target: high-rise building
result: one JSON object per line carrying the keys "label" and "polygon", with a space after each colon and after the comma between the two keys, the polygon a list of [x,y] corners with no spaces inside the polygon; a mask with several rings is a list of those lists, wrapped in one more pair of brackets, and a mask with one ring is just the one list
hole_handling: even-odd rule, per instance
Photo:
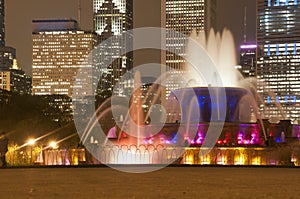
{"label": "high-rise building", "polygon": [[4,0],[0,0],[0,46],[5,46],[5,8],[4,4],[5,2]]}
{"label": "high-rise building", "polygon": [[[66,20],[33,20],[33,27],[32,40],[33,44],[32,61],[32,91],[34,95],[66,95],[70,96],[74,95],[91,96],[94,94],[92,72],[92,64],[87,58],[93,49],[96,39],[96,35],[91,32],[82,31],[77,28],[78,26],[76,21],[71,19]],[[72,93],[76,80],[76,87],[80,86],[80,93]]]}
{"label": "high-rise building", "polygon": [[241,68],[239,69],[242,74],[245,78],[250,77],[255,77],[256,75],[256,53],[257,45],[255,44],[245,43],[240,46],[240,64]]}
{"label": "high-rise building", "polygon": [[[194,29],[197,33],[204,32],[208,33],[211,28],[216,28],[216,0],[184,0],[180,1],[176,0],[162,0],[162,27],[174,31],[179,32],[185,35],[183,38],[178,38],[178,35],[167,34],[165,40],[166,38],[165,44],[167,49],[171,50],[177,53],[163,52],[162,55],[162,64],[167,66],[175,70],[179,74],[184,72],[185,61],[184,59],[187,42],[187,38]],[[172,90],[177,89],[180,84],[181,84],[180,79],[175,78],[173,82],[173,80],[166,82],[166,96],[168,96]]]}
{"label": "high-rise building", "polygon": [[262,85],[258,85],[258,92],[262,97],[264,102],[260,107],[266,118],[290,119],[294,122],[299,122],[300,112],[300,39],[300,0],[257,0],[257,42],[258,46],[257,65],[257,78],[263,82]]}
{"label": "high-rise building", "polygon": [[100,69],[101,74],[101,78],[99,84],[99,89],[100,95],[103,90],[115,91],[115,94],[122,95],[123,90],[127,85],[120,86],[118,89],[114,87],[121,78],[123,74],[132,69],[133,65],[133,57],[132,53],[125,53],[128,47],[132,46],[132,41],[130,38],[122,39],[122,34],[129,30],[133,28],[133,0],[93,0],[94,24],[94,30],[98,36],[98,42],[100,43],[111,39],[109,45],[108,44],[102,52],[100,49],[98,55],[97,53],[98,66]]}
{"label": "high-rise building", "polygon": [[14,48],[6,46],[0,46],[0,71],[5,71],[12,67],[13,65],[13,60],[16,59],[16,50]]}
{"label": "high-rise building", "polygon": [[0,89],[9,91],[23,95],[30,95],[31,93],[31,77],[27,75],[26,75],[24,71],[20,69],[8,69],[10,70],[0,72]]}
{"label": "high-rise building", "polygon": [[14,48],[5,46],[5,11],[4,0],[0,0],[0,71],[6,71],[13,66],[13,61],[16,57],[16,51]]}
{"label": "high-rise building", "polygon": [[5,2],[4,0],[0,0],[0,89],[14,92],[20,94],[31,94],[31,77],[25,74],[25,72],[20,69],[17,65],[16,58],[16,49],[15,49],[11,47],[5,46],[5,8],[4,4]]}
{"label": "high-rise building", "polygon": [[9,91],[23,95],[30,95],[31,93],[31,77],[25,74],[26,73],[17,66],[16,58],[14,61],[13,67],[9,69],[4,71],[0,71],[0,89]]}

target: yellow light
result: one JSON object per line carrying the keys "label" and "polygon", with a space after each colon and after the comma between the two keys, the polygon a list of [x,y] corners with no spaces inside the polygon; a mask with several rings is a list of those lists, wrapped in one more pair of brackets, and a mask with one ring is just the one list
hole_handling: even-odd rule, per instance
{"label": "yellow light", "polygon": [[261,160],[259,156],[256,156],[252,158],[252,165],[261,165]]}
{"label": "yellow light", "polygon": [[26,143],[29,145],[34,145],[36,141],[35,139],[31,139]]}
{"label": "yellow light", "polygon": [[55,141],[51,141],[49,144],[49,148],[50,147],[54,149],[57,149],[58,147],[57,143]]}
{"label": "yellow light", "polygon": [[193,155],[189,155],[185,157],[185,160],[184,164],[193,164],[194,160],[194,156]]}

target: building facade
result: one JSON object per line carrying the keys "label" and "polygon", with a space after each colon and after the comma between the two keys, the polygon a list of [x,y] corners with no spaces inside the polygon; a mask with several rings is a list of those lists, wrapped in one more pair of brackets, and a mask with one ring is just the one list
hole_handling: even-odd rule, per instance
{"label": "building facade", "polygon": [[[33,46],[32,61],[32,91],[34,95],[63,95],[74,96],[72,95],[92,96],[94,92],[93,88],[92,67],[92,63],[89,61],[88,56],[91,52],[96,41],[96,37],[94,33],[78,30],[78,26],[75,20],[69,19],[71,20],[33,20],[33,25],[32,42]],[[81,87],[80,93],[73,93],[74,85]]]}
{"label": "building facade", "polygon": [[25,72],[20,69],[17,65],[16,58],[16,49],[15,49],[11,47],[5,46],[5,11],[4,0],[0,0],[0,89],[3,90],[9,91],[20,94],[31,94],[31,77],[25,74]]}
{"label": "building facade", "polygon": [[18,94],[25,95],[30,95],[31,93],[31,77],[25,74],[25,72],[18,67],[15,59],[14,62],[13,67],[9,69],[4,71],[0,71],[0,89],[10,91]]}
{"label": "building facade", "polygon": [[93,12],[94,30],[98,36],[98,42],[101,43],[110,39],[108,44],[101,46],[106,49],[99,49],[97,56],[95,60],[97,62],[101,77],[98,85],[99,95],[104,89],[113,92],[113,89],[116,95],[122,95],[123,91],[126,87],[131,85],[125,85],[125,83],[118,88],[113,88],[116,84],[121,78],[123,74],[132,69],[133,65],[133,53],[125,53],[127,49],[131,48],[132,44],[132,38],[122,38],[122,34],[129,30],[133,29],[133,0],[93,0]]}
{"label": "building facade", "polygon": [[[186,49],[187,42],[187,38],[192,31],[200,32],[204,32],[208,33],[211,28],[216,28],[216,0],[185,0],[181,1],[175,0],[162,0],[162,27],[173,31],[179,32],[184,35],[183,39],[171,34],[166,35],[162,42],[166,47],[166,49],[170,50],[177,53],[163,52],[162,55],[162,64],[167,66],[175,70],[175,76],[180,77],[181,74],[184,73],[185,61],[184,57]],[[168,97],[171,91],[177,89],[181,83],[182,80],[175,78],[172,80],[166,82],[166,97]]]}
{"label": "building facade", "polygon": [[240,64],[241,68],[239,69],[242,74],[245,78],[251,77],[255,77],[256,75],[256,55],[257,45],[255,44],[246,43],[240,46]]}
{"label": "building facade", "polygon": [[4,0],[0,0],[0,71],[6,71],[13,66],[13,61],[16,57],[16,51],[14,48],[5,46],[5,2]]}
{"label": "building facade", "polygon": [[257,78],[261,81],[261,85],[258,85],[258,92],[263,100],[263,102],[260,106],[261,110],[266,118],[290,119],[295,123],[299,123],[300,109],[300,32],[300,0],[258,0],[257,9],[257,42],[258,46],[257,65]]}
{"label": "building facade", "polygon": [[4,4],[5,2],[4,0],[0,0],[0,46],[5,46],[5,8]]}
{"label": "building facade", "polygon": [[13,66],[13,62],[15,58],[16,60],[16,50],[14,48],[5,46],[0,46],[0,71],[6,71]]}

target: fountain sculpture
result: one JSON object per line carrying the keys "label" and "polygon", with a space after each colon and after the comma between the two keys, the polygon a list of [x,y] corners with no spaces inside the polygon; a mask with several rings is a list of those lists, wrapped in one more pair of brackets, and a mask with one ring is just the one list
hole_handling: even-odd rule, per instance
{"label": "fountain sculpture", "polygon": [[[118,115],[115,122],[116,126],[112,126],[108,133],[104,143],[94,143],[99,162],[109,164],[147,164],[164,163],[169,164],[175,161],[185,164],[280,164],[279,153],[275,152],[268,146],[275,142],[286,143],[289,139],[300,138],[300,127],[292,126],[288,121],[284,120],[276,124],[269,123],[259,111],[257,100],[258,96],[250,89],[253,85],[241,76],[239,72],[235,69],[236,63],[234,43],[232,35],[228,30],[224,30],[222,34],[216,33],[212,30],[207,38],[203,33],[192,32],[189,40],[195,40],[206,52],[208,57],[215,65],[218,71],[212,71],[210,78],[199,76],[199,71],[209,70],[210,65],[200,58],[192,45],[187,44],[185,72],[184,77],[189,85],[182,85],[179,89],[172,91],[166,103],[166,116],[162,123],[160,119],[149,124],[150,106],[158,102],[163,89],[153,86],[145,87],[139,76],[139,72],[135,74],[135,91],[131,101],[128,115]],[[89,140],[91,130],[100,117],[111,117],[110,112],[114,109],[122,110],[122,106],[112,107],[106,107],[113,98],[108,100],[97,109],[95,117],[91,119],[82,136],[83,142]],[[223,122],[221,133],[217,140],[211,139],[216,148],[202,154],[201,146],[206,146],[205,143],[211,123],[218,123]],[[221,79],[216,77],[220,75]]]}

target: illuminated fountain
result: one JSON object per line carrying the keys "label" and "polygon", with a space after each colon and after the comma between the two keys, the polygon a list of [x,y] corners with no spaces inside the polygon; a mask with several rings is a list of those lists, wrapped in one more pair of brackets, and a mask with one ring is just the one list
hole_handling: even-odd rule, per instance
{"label": "illuminated fountain", "polygon": [[[144,82],[142,82],[139,73],[135,74],[135,91],[128,110],[128,104],[120,104],[115,97],[110,98],[97,109],[96,114],[84,131],[82,137],[83,143],[90,139],[95,124],[102,118],[111,117],[110,112],[117,110],[118,114],[115,118],[115,125],[108,132],[104,143],[93,142],[102,139],[93,136],[91,144],[99,146],[93,149],[100,163],[111,164],[171,164],[175,159],[184,164],[216,164],[239,165],[275,165],[280,164],[280,152],[266,146],[272,144],[271,140],[275,137],[274,141],[280,136],[279,142],[286,142],[285,137],[300,137],[300,130],[294,126],[292,130],[288,129],[289,125],[284,123],[270,124],[259,111],[255,91],[250,90],[252,81],[248,81],[242,77],[235,67],[237,65],[235,55],[234,44],[232,35],[228,30],[224,30],[222,34],[211,31],[206,42],[204,33],[197,35],[194,31],[191,35],[191,40],[196,40],[205,50],[207,54],[199,56],[192,45],[187,45],[186,70],[184,77],[189,85],[183,85],[177,90],[172,91],[166,103],[167,123],[159,119],[157,123],[153,122],[148,124],[149,112],[145,112],[143,108],[145,104],[145,96],[151,96],[152,102],[149,106],[154,105],[162,89],[156,89],[159,93],[155,96],[148,94],[154,92],[151,88],[147,90],[146,94],[140,90]],[[216,147],[207,154],[199,148],[205,145],[206,140],[212,136],[208,133],[211,123],[220,123],[224,123],[220,135],[217,140],[211,139]],[[207,63],[200,58],[207,55],[214,65],[215,70],[210,69],[211,62]],[[209,78],[199,75],[202,70],[211,70]],[[110,101],[118,105],[108,106]],[[294,161],[300,160],[297,155]]]}

